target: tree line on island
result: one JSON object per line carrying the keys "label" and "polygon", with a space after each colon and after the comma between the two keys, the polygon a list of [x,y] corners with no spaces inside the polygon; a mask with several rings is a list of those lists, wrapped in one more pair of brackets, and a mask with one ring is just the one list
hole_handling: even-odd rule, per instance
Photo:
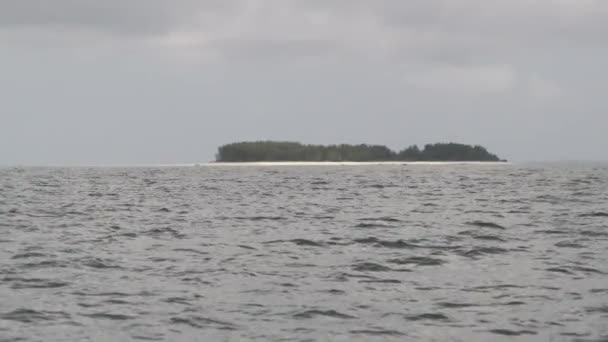
{"label": "tree line on island", "polygon": [[426,144],[422,150],[416,144],[396,152],[385,146],[364,144],[354,145],[347,144],[333,145],[319,145],[303,144],[296,142],[266,141],[256,141],[254,142],[240,142],[227,144],[219,147],[216,157],[217,162],[280,162],[298,161],[321,162],[326,161],[339,162],[344,161],[361,162],[408,161],[504,161],[481,146],[455,143],[444,143]]}

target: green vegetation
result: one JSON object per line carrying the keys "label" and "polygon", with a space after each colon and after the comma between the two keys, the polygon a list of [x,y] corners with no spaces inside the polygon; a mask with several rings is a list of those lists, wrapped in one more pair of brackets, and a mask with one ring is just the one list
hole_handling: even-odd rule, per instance
{"label": "green vegetation", "polygon": [[396,153],[385,146],[364,144],[356,145],[307,145],[295,142],[259,141],[255,142],[241,142],[229,144],[219,147],[216,157],[217,162],[260,162],[283,161],[343,161],[366,162],[389,161],[503,161],[495,155],[490,153],[483,147],[478,145],[474,146],[455,143],[445,143],[427,144],[421,151],[416,144]]}

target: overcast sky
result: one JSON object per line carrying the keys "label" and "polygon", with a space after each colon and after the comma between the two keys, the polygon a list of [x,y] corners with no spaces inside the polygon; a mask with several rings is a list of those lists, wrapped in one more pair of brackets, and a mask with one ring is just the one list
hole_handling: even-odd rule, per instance
{"label": "overcast sky", "polygon": [[397,149],[415,143],[450,141],[484,145],[492,152],[512,160],[608,160],[608,0],[134,0],[2,0],[0,6],[0,164],[110,164],[191,162],[212,160],[217,146],[232,141],[265,139],[292,140],[310,143],[378,143]]}

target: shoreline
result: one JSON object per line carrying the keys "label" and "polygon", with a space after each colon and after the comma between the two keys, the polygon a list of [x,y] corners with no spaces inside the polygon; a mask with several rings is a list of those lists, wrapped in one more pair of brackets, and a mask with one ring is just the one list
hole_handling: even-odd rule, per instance
{"label": "shoreline", "polygon": [[367,162],[350,162],[346,161],[342,162],[318,162],[296,161],[291,162],[213,162],[201,164],[196,164],[193,166],[276,166],[375,166],[397,166],[420,165],[513,165],[509,162],[475,161],[417,161],[413,162],[399,161]]}
{"label": "shoreline", "polygon": [[505,165],[513,165],[513,162],[471,161],[420,161],[414,162],[396,161],[374,162],[320,162],[294,161],[292,162],[211,162],[189,163],[178,163],[156,164],[152,163],[148,164],[92,164],[70,165],[26,165],[1,165],[0,169],[20,168],[178,168],[201,167],[270,167],[276,166],[289,167],[324,166],[426,166],[472,165],[496,166]]}

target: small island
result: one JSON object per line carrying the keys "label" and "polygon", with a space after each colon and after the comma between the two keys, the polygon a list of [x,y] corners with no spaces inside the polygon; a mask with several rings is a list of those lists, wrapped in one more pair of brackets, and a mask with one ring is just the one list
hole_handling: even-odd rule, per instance
{"label": "small island", "polygon": [[297,142],[279,141],[255,141],[253,142],[240,142],[224,145],[218,148],[218,152],[216,156],[216,162],[379,162],[400,161],[409,162],[426,161],[449,162],[506,162],[479,145],[470,145],[455,143],[444,143],[426,144],[422,150],[416,144],[399,151],[394,151],[385,146],[364,144],[352,145],[347,144],[333,145],[318,145],[302,144]]}

